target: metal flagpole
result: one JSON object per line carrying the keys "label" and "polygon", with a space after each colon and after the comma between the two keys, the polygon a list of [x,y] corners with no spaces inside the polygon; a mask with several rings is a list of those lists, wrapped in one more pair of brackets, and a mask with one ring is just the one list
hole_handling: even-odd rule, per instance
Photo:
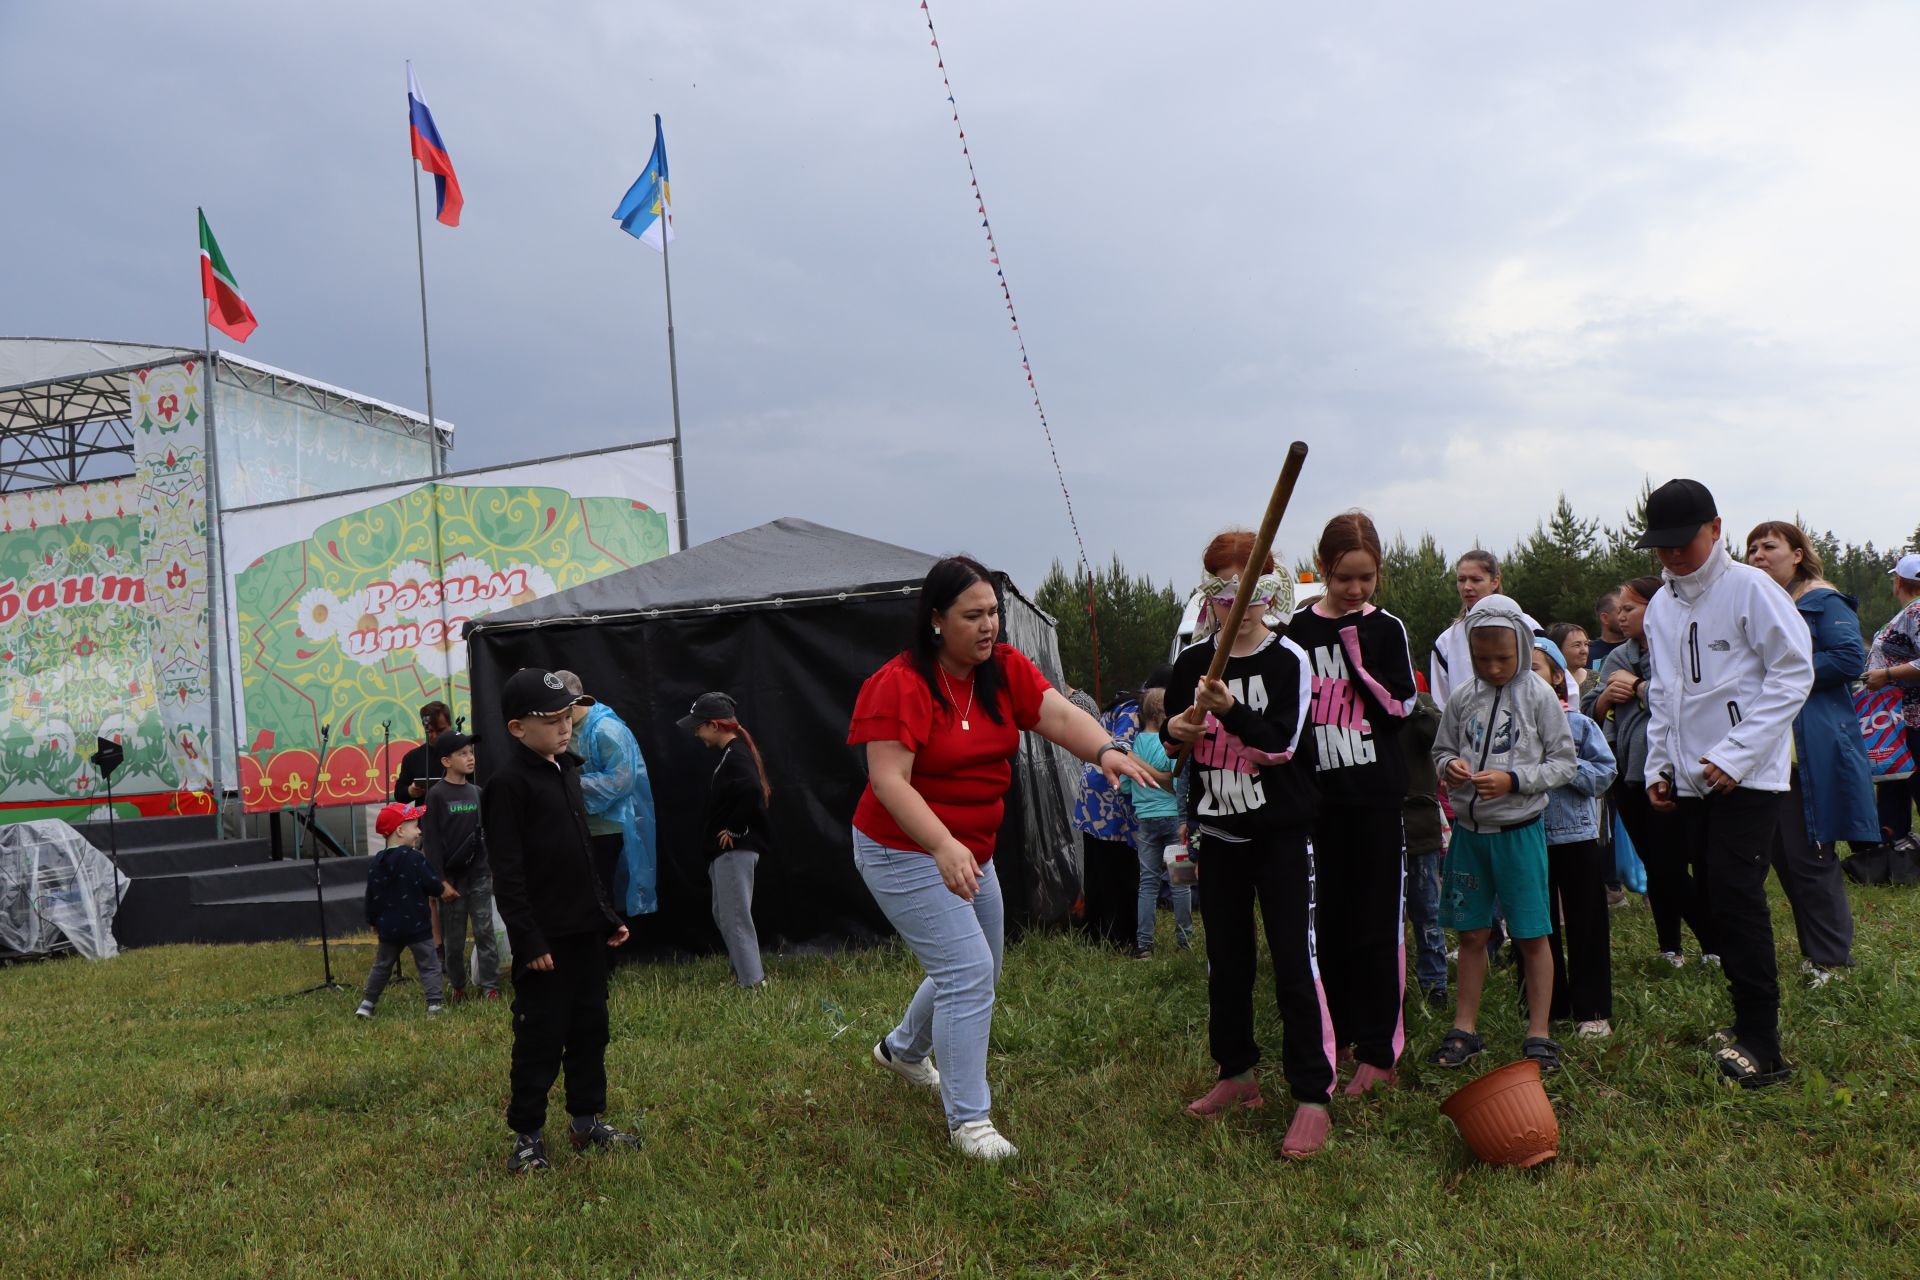
{"label": "metal flagpole", "polygon": [[[209,312],[211,301],[205,297],[205,286],[203,278],[201,284],[203,296],[201,309],[203,326],[203,350],[211,357],[212,350],[210,337]],[[196,212],[199,224],[204,225],[204,209],[197,207]],[[198,243],[200,233],[198,225],[196,231],[196,243]]]}
{"label": "metal flagpole", "polygon": [[671,296],[671,283],[668,244],[670,224],[670,208],[663,187],[660,183],[657,187],[661,208],[661,249],[665,289],[673,426],[673,461],[679,550],[687,550],[689,545],[681,425],[677,381],[677,364]]}
{"label": "metal flagpole", "polygon": [[434,414],[426,287],[424,269],[424,250],[418,160],[410,154],[409,162],[416,216],[416,242],[422,323],[423,359],[425,376],[426,402],[433,459],[433,473],[437,476],[443,471],[444,463],[436,418]]}
{"label": "metal flagpole", "polygon": [[[201,371],[206,448],[203,452],[208,496],[208,573],[221,576],[223,553],[219,545],[220,506],[217,446],[214,425],[214,352],[211,344],[209,319],[211,300],[204,297],[205,285],[202,279],[202,305],[203,341]],[[212,784],[210,790],[214,805],[216,839],[225,839],[220,689],[220,673],[225,647],[221,642],[221,612],[215,603],[223,597],[224,579],[209,590],[208,674]],[[197,219],[204,225],[204,210],[196,207]]]}

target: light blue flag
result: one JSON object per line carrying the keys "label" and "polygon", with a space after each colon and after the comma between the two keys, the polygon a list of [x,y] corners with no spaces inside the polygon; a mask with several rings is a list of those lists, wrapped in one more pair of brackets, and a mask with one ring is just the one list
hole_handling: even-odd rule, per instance
{"label": "light blue flag", "polygon": [[612,215],[624,231],[659,251],[664,252],[665,244],[675,238],[671,218],[668,162],[660,116],[655,114],[656,140],[645,170],[629,189]]}

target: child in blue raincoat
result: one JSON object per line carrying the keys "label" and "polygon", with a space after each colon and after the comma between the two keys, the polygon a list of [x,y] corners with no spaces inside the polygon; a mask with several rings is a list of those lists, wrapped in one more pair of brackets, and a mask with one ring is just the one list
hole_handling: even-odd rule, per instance
{"label": "child in blue raincoat", "polygon": [[[574,707],[575,728],[571,750],[583,760],[579,781],[586,808],[596,867],[616,909],[629,918],[657,911],[657,857],[655,808],[645,762],[634,734],[608,705],[600,704]],[[578,696],[585,693],[580,677],[569,671],[555,671],[567,691]]]}

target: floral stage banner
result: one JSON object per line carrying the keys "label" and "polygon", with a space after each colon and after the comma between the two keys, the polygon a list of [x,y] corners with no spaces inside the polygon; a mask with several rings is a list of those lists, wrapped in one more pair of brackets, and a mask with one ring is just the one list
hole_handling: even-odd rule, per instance
{"label": "floral stage banner", "polygon": [[0,808],[8,820],[104,801],[106,787],[90,762],[98,737],[118,741],[126,754],[113,779],[115,796],[143,814],[212,811],[211,648],[203,366],[193,360],[128,375],[133,475],[120,479],[0,494]]}
{"label": "floral stage banner", "polygon": [[120,741],[126,756],[114,779],[118,795],[174,791],[179,782],[162,716],[150,641],[137,480],[124,480],[0,495],[0,672],[4,672],[5,696],[0,702],[0,803],[103,800],[105,786],[89,762],[98,736]]}
{"label": "floral stage banner", "polygon": [[[322,805],[374,802],[389,795],[401,756],[419,742],[418,708],[428,701],[446,701],[458,717],[470,714],[464,628],[476,618],[663,556],[673,549],[675,519],[670,451],[651,446],[230,512],[221,522],[230,595],[231,638],[240,686],[239,784],[248,811],[302,806],[317,794]],[[326,760],[317,760],[322,725],[333,726]]]}

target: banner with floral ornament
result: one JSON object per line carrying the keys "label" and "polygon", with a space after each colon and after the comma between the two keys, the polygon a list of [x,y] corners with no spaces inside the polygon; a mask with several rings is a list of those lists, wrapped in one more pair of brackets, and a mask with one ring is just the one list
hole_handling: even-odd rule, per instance
{"label": "banner with floral ornament", "polygon": [[[226,513],[222,526],[240,690],[240,784],[247,810],[266,811],[304,805],[317,795],[323,806],[375,802],[392,792],[394,767],[420,740],[418,710],[427,701],[446,701],[460,718],[470,714],[464,627],[476,618],[660,557],[670,552],[675,524],[671,456],[664,447],[650,446]],[[333,727],[325,761],[317,759],[322,725]]]}
{"label": "banner with floral ornament", "polygon": [[147,610],[148,591],[135,478],[0,495],[0,666],[5,692],[0,701],[0,803],[13,805],[104,800],[105,786],[89,762],[99,736],[119,741],[126,756],[114,779],[117,797],[175,791],[178,775],[160,705]]}
{"label": "banner with floral ornament", "polygon": [[119,741],[126,755],[113,780],[115,797],[142,814],[212,811],[212,679],[204,365],[188,361],[128,374],[133,475],[124,479],[0,494],[0,806],[9,820],[102,802],[107,788],[91,764],[97,737]]}

